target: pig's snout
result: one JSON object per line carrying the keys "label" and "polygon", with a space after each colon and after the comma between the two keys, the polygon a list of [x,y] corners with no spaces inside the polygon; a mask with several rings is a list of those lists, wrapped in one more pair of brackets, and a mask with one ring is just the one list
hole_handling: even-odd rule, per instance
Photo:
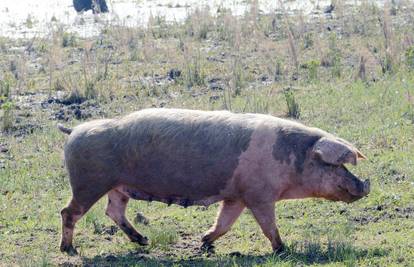
{"label": "pig's snout", "polygon": [[346,198],[345,202],[350,203],[358,200],[368,195],[370,191],[370,182],[368,179],[364,181],[358,181],[357,184],[358,184],[356,188],[348,188],[351,189],[346,191],[348,191],[348,195]]}

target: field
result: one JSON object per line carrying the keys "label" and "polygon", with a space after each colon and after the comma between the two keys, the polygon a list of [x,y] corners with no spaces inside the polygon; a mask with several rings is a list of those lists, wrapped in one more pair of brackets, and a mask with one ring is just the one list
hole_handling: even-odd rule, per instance
{"label": "field", "polygon": [[[235,16],[224,8],[213,17],[208,9],[195,9],[183,23],[168,23],[161,17],[153,16],[145,27],[131,27],[106,24],[98,36],[83,38],[62,28],[58,19],[51,23],[50,35],[27,39],[0,38],[0,101],[1,105],[0,170],[0,266],[19,266],[161,266],[410,266],[414,265],[414,75],[414,11],[411,1],[380,7],[364,1],[359,7],[337,3],[333,14],[305,15],[281,10],[273,14],[261,14],[254,0],[244,16]],[[60,211],[68,202],[71,194],[62,154],[65,136],[56,129],[57,123],[73,126],[92,119],[114,117],[147,107],[182,108],[263,113],[292,119],[326,130],[354,143],[369,158],[350,169],[359,176],[371,179],[372,189],[369,196],[351,204],[314,199],[283,201],[276,204],[277,225],[287,248],[283,253],[273,254],[269,243],[249,212],[245,211],[230,231],[216,242],[216,253],[204,253],[199,250],[201,235],[213,224],[218,204],[206,208],[196,207],[183,208],[159,203],[130,201],[127,215],[137,228],[150,238],[150,246],[143,247],[131,243],[105,214],[106,198],[101,199],[77,224],[73,241],[80,255],[70,256],[59,252],[60,228]]]}

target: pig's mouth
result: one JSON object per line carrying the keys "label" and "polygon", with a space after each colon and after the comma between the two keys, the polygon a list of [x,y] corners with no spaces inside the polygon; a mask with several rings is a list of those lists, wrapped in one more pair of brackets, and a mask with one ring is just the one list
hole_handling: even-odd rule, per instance
{"label": "pig's mouth", "polygon": [[344,196],[339,199],[347,203],[350,203],[355,201],[358,200],[364,196],[362,195],[356,195],[352,193],[347,189],[339,185],[338,186],[339,190],[341,191],[341,195]]}
{"label": "pig's mouth", "polygon": [[342,196],[341,200],[347,203],[350,203],[360,199],[365,196],[369,194],[370,190],[370,184],[369,180],[365,180],[367,181],[361,182],[362,185],[361,188],[358,193],[354,192],[352,192],[347,188],[340,185],[338,185],[338,189],[340,190]]}

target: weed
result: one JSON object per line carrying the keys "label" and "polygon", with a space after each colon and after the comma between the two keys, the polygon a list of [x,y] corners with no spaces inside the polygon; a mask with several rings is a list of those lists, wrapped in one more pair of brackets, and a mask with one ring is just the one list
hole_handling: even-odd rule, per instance
{"label": "weed", "polygon": [[360,57],[358,72],[358,78],[363,81],[366,81],[366,58],[363,56]]}
{"label": "weed", "polygon": [[389,10],[387,6],[388,5],[386,5],[383,12],[383,16],[378,18],[379,21],[381,26],[384,38],[384,42],[385,54],[384,58],[381,61],[382,70],[383,74],[391,72],[393,68],[393,66],[395,62],[393,52],[394,54],[394,47],[392,42],[393,36],[392,28],[391,27],[390,23]]}
{"label": "weed", "polygon": [[290,51],[292,60],[295,67],[296,73],[300,72],[299,71],[299,63],[298,59],[297,50],[295,43],[294,36],[292,31],[288,19],[286,19],[286,26],[288,38],[289,50]]}
{"label": "weed", "polygon": [[187,28],[187,34],[192,37],[193,36],[200,40],[207,39],[208,35],[213,24],[212,22],[212,18],[210,14],[210,10],[207,6],[206,8],[202,9],[197,8],[191,15],[187,17],[185,24]]}
{"label": "weed", "polygon": [[408,48],[405,53],[406,62],[407,66],[411,69],[414,69],[414,46],[412,46]]}
{"label": "weed", "polygon": [[32,27],[33,29],[34,23],[32,16],[29,14],[26,18],[25,24],[27,28],[31,29]]}
{"label": "weed", "polygon": [[164,250],[168,249],[169,245],[176,243],[178,239],[178,234],[175,228],[171,227],[166,226],[168,225],[164,225],[161,227],[150,227],[148,234],[149,237],[151,241],[150,242],[150,247],[151,249],[156,248],[160,248]]}
{"label": "weed", "polygon": [[280,81],[282,78],[282,64],[280,60],[277,60],[275,66],[274,77],[274,81]]}
{"label": "weed", "polygon": [[314,38],[312,33],[307,33],[304,35],[303,42],[304,44],[303,45],[305,49],[308,49],[313,47],[314,43],[313,37]]}
{"label": "weed", "polygon": [[88,99],[93,99],[97,97],[97,91],[95,87],[95,82],[91,81],[86,81],[85,88],[85,97]]}
{"label": "weed", "polygon": [[340,51],[337,44],[337,36],[334,32],[330,35],[329,42],[329,52],[328,57],[329,62],[325,65],[331,66],[331,71],[332,77],[336,77],[337,78],[341,77],[341,70],[342,72],[341,65],[341,58]]}
{"label": "weed", "polygon": [[404,114],[407,119],[409,119],[414,125],[414,97],[407,89],[407,93],[406,91],[405,96],[407,101],[406,110]]}
{"label": "weed", "polygon": [[226,41],[227,41],[232,45],[234,42],[235,37],[236,33],[237,23],[238,23],[233,15],[232,16],[231,10],[223,8],[221,8],[217,18],[217,20],[215,24],[216,26],[216,32],[217,30],[219,40]]}
{"label": "weed", "polygon": [[289,117],[297,119],[300,117],[300,107],[298,102],[296,101],[294,93],[292,89],[290,88],[288,88],[283,91],[288,110],[287,115]]}
{"label": "weed", "polygon": [[7,101],[2,104],[1,103],[2,117],[2,131],[5,132],[9,131],[13,126],[14,118],[13,109],[14,111],[14,103],[11,101]]}
{"label": "weed", "polygon": [[200,52],[198,49],[195,53],[192,48],[190,48],[186,47],[184,52],[185,64],[184,80],[187,88],[190,88],[194,86],[201,86],[205,84],[205,74],[203,69],[202,68],[203,63],[201,57]]}
{"label": "weed", "polygon": [[10,81],[7,79],[3,79],[5,80],[0,80],[0,98],[4,99],[8,99],[9,98],[11,93],[10,88]]}
{"label": "weed", "polygon": [[71,33],[65,32],[63,32],[62,37],[62,47],[75,47],[77,44],[77,39],[75,35]]}
{"label": "weed", "polygon": [[236,57],[233,61],[231,68],[231,73],[232,73],[230,81],[230,87],[234,95],[237,96],[241,94],[241,92],[245,85],[244,75],[243,71],[243,67],[240,62],[240,58]]}
{"label": "weed", "polygon": [[316,80],[318,77],[318,68],[320,65],[320,61],[316,60],[312,60],[302,65],[307,69],[308,73],[308,79],[311,80]]}

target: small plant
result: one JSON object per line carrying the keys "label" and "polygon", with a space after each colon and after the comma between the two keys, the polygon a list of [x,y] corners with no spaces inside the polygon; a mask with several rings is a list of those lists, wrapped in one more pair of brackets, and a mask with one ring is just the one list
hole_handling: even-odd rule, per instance
{"label": "small plant", "polygon": [[205,84],[205,75],[202,66],[200,53],[199,51],[197,55],[189,55],[192,53],[189,53],[187,48],[185,48],[185,53],[188,55],[185,55],[185,67],[186,69],[184,77],[187,88],[190,88],[194,86],[201,86]]}
{"label": "small plant", "polygon": [[360,62],[358,72],[358,78],[363,81],[366,81],[366,58],[363,56],[360,57]]}
{"label": "small plant", "polygon": [[410,69],[414,69],[414,46],[412,46],[406,50],[405,55],[406,60],[407,64],[407,65]]}
{"label": "small plant", "polygon": [[171,227],[167,227],[166,229],[165,224],[163,227],[159,228],[151,228],[150,232],[148,234],[151,241],[150,244],[150,248],[156,248],[156,247],[160,248],[164,250],[167,250],[169,245],[172,244],[176,243],[178,239],[178,235],[177,231],[173,228]]}
{"label": "small plant", "polygon": [[1,106],[1,110],[3,111],[2,122],[2,130],[5,132],[9,131],[12,128],[13,124],[13,113],[14,105],[12,101],[5,101]]}
{"label": "small plant", "polygon": [[328,56],[330,63],[331,68],[332,66],[331,72],[333,77],[337,77],[337,78],[341,77],[341,58],[340,51],[337,44],[337,38],[335,33],[332,33],[330,37],[329,38],[329,52]]}
{"label": "small plant", "polygon": [[313,34],[311,33],[306,33],[303,38],[304,45],[303,43],[303,45],[305,49],[307,49],[313,47],[314,42],[313,38]]}
{"label": "small plant", "polygon": [[6,38],[2,37],[0,37],[0,52],[6,52],[7,50],[7,42]]}
{"label": "small plant", "polygon": [[244,88],[245,84],[243,71],[242,66],[239,61],[241,60],[236,58],[233,62],[232,67],[232,76],[230,81],[230,85],[235,96],[236,95],[237,96],[241,94],[241,90]]}
{"label": "small plant", "polygon": [[309,80],[316,80],[318,77],[318,68],[320,65],[321,64],[319,60],[312,60],[304,64],[304,66],[308,71],[308,76]]}
{"label": "small plant", "polygon": [[85,97],[88,99],[95,99],[97,96],[97,92],[95,87],[95,83],[91,81],[87,81],[86,83],[85,92]]}
{"label": "small plant", "polygon": [[209,31],[213,24],[211,14],[210,16],[210,11],[208,7],[207,7],[203,9],[198,9],[198,8],[191,14],[190,14],[186,20],[185,24],[186,30],[188,36],[193,37],[193,36],[200,40],[207,39]]}
{"label": "small plant", "polygon": [[288,31],[287,30],[288,36],[288,38],[289,50],[291,54],[292,61],[295,67],[297,73],[298,73],[299,67],[298,54],[297,50],[293,33],[288,22],[286,22]]}
{"label": "small plant", "polygon": [[280,60],[277,60],[276,64],[275,64],[274,81],[280,81],[282,78],[282,64]]}
{"label": "small plant", "polygon": [[390,51],[387,51],[384,58],[380,60],[380,62],[383,75],[384,74],[392,72],[393,66],[393,62],[392,57],[389,52]]}
{"label": "small plant", "polygon": [[284,94],[286,102],[288,109],[287,116],[293,118],[298,119],[300,116],[300,108],[298,103],[295,98],[295,96],[293,92],[290,88],[288,88],[284,90]]}
{"label": "small plant", "polygon": [[404,116],[414,124],[414,97],[407,91],[405,95],[406,98],[408,103],[406,110],[406,113],[405,111]]}
{"label": "small plant", "polygon": [[29,14],[26,19],[25,23],[27,28],[31,29],[32,27],[33,29],[34,23],[31,15]]}
{"label": "small plant", "polygon": [[385,58],[380,61],[382,69],[383,74],[389,73],[392,72],[395,61],[393,56],[394,52],[393,54],[394,49],[392,40],[394,38],[391,25],[391,20],[389,14],[389,8],[384,8],[383,16],[378,18],[380,24],[383,32],[384,38]]}
{"label": "small plant", "polygon": [[66,32],[65,31],[62,35],[62,47],[75,47],[76,45],[76,36],[73,34]]}
{"label": "small plant", "polygon": [[0,80],[0,98],[3,98],[8,99],[10,95],[10,85],[9,81],[5,79],[6,80]]}

